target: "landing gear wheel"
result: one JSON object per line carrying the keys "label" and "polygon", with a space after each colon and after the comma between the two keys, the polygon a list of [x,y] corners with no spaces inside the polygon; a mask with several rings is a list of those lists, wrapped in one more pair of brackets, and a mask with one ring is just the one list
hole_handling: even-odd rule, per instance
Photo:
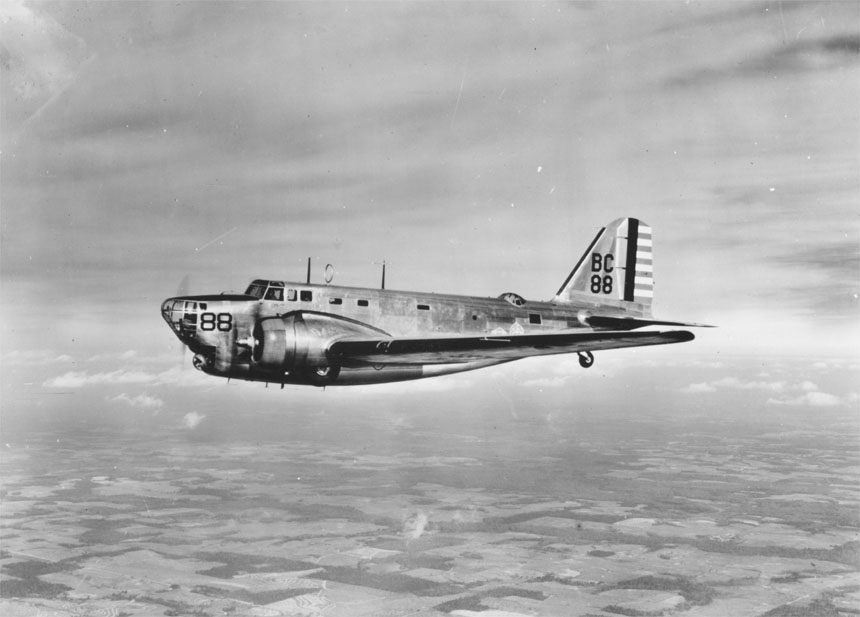
{"label": "landing gear wheel", "polygon": [[199,354],[195,354],[195,355],[192,359],[192,363],[195,369],[203,371],[207,364],[207,360],[203,355]]}
{"label": "landing gear wheel", "polygon": [[579,360],[580,365],[584,368],[590,368],[594,363],[594,355],[590,352],[578,352]]}

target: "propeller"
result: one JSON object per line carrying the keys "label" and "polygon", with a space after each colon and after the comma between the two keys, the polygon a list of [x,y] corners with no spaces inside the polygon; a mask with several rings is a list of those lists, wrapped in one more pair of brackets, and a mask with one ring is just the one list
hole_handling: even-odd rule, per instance
{"label": "propeller", "polygon": [[188,292],[190,284],[190,275],[186,274],[181,280],[178,287],[176,295],[178,297],[184,296],[188,295]]}
{"label": "propeller", "polygon": [[[175,297],[181,297],[189,295],[190,279],[190,274],[185,274],[181,280],[178,286]],[[185,360],[187,353],[187,346],[180,341],[180,353],[179,351],[181,366],[185,367]]]}

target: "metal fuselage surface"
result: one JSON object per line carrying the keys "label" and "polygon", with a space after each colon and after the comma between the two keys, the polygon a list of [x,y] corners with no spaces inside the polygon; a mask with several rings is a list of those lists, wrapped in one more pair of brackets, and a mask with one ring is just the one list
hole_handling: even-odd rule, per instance
{"label": "metal fuselage surface", "polygon": [[[377,335],[396,337],[428,337],[524,334],[584,327],[583,316],[592,306],[525,301],[515,294],[505,294],[498,298],[478,297],[337,286],[291,283],[287,282],[279,299],[265,299],[243,294],[191,296],[166,300],[162,307],[162,315],[183,343],[195,353],[195,366],[210,375],[256,381],[318,385],[352,385],[407,380],[472,370],[509,361],[493,360],[439,364],[339,368],[333,373],[330,360],[317,348],[297,346],[295,353],[301,356],[302,367],[267,367],[253,361],[254,329],[259,321],[293,314],[332,316],[337,321]],[[311,325],[314,340],[326,342],[326,333]]]}

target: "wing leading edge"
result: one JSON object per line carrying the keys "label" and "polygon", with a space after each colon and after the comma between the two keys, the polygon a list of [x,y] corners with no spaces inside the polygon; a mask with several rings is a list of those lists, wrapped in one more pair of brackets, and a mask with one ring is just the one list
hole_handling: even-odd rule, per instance
{"label": "wing leading edge", "polygon": [[503,336],[420,338],[365,338],[349,337],[335,341],[328,348],[329,359],[345,367],[357,367],[371,365],[418,365],[475,362],[489,360],[514,360],[534,356],[678,343],[693,340],[695,335],[687,331],[637,332],[568,332],[525,334]]}

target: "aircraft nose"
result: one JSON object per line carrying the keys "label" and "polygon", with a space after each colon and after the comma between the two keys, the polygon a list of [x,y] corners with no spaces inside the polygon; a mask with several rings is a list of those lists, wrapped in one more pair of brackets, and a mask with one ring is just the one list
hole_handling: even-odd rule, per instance
{"label": "aircraft nose", "polygon": [[161,308],[161,313],[163,318],[180,339],[182,338],[182,321],[185,314],[185,307],[186,301],[182,298],[169,298],[162,303]]}

